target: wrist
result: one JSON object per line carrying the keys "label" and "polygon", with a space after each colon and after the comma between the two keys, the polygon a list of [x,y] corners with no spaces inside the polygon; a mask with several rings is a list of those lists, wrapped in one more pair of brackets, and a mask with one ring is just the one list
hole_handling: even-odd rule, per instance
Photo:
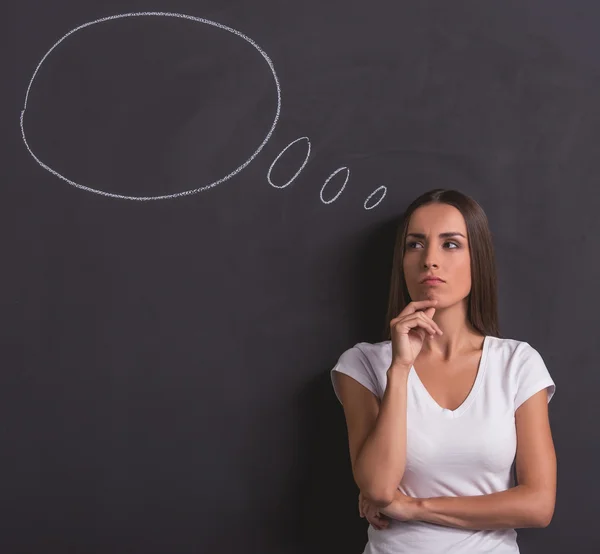
{"label": "wrist", "polygon": [[409,366],[397,364],[391,364],[387,371],[388,378],[394,378],[396,377],[407,378],[409,373],[412,366],[413,365]]}
{"label": "wrist", "polygon": [[425,520],[425,516],[427,511],[426,504],[426,498],[413,498],[411,520]]}

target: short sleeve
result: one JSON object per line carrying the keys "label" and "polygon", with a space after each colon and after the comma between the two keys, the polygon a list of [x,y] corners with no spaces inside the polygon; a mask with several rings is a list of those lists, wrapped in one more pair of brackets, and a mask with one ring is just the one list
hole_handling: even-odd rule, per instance
{"label": "short sleeve", "polygon": [[376,396],[379,397],[377,389],[377,380],[371,364],[362,350],[356,345],[342,353],[337,362],[330,372],[333,387],[336,395],[340,403],[342,403],[339,392],[338,386],[335,379],[335,372],[339,372],[348,375],[365,387]]}
{"label": "short sleeve", "polygon": [[555,384],[541,356],[537,350],[526,343],[519,363],[517,367],[516,392],[514,400],[514,409],[515,411],[528,399],[536,393],[543,389],[547,389],[547,402],[549,403],[555,392]]}

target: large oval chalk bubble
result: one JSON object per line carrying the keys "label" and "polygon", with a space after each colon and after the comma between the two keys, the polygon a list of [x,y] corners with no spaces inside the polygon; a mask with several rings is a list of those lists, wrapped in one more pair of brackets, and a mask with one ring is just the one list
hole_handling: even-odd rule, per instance
{"label": "large oval chalk bubble", "polygon": [[[272,62],[266,53],[250,38],[238,31],[222,24],[202,18],[179,13],[163,12],[136,12],[109,16],[86,23],[70,31],[57,41],[42,58],[35,70],[28,86],[23,109],[20,115],[20,122],[22,139],[27,149],[36,162],[47,171],[71,185],[78,188],[101,195],[122,199],[143,201],[167,199],[194,194],[211,188],[231,178],[240,172],[255,159],[271,137],[278,122],[281,109],[281,91],[279,81]],[[273,121],[265,137],[248,159],[226,175],[203,186],[189,190],[169,194],[150,196],[135,196],[118,194],[90,187],[69,178],[55,170],[41,160],[33,151],[28,142],[25,130],[25,118],[29,97],[37,75],[42,65],[51,53],[66,39],[75,33],[91,26],[119,19],[141,17],[155,17],[178,18],[214,27],[232,34],[242,39],[251,45],[262,57],[270,69],[276,89],[277,104]]]}

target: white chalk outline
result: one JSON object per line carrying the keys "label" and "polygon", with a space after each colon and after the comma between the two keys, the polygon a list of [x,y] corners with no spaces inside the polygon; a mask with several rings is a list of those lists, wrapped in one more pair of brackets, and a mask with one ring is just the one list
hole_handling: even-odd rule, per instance
{"label": "white chalk outline", "polygon": [[[367,210],[373,209],[375,207],[384,199],[387,193],[387,187],[384,185],[382,185],[376,189],[368,196],[364,203],[364,209]],[[380,189],[384,189],[384,192],[382,196],[378,201],[377,203],[370,207],[367,207],[367,203],[371,197],[375,195]]]}
{"label": "white chalk outline", "polygon": [[[350,174],[350,170],[346,167],[339,168],[328,177],[321,189],[320,194],[321,201],[326,204],[329,204],[335,201],[340,195],[343,191],[348,181]],[[346,170],[347,174],[346,178],[342,187],[335,197],[328,201],[323,200],[323,192],[328,183],[336,174],[342,170]]]}
{"label": "white chalk outline", "polygon": [[[276,188],[282,189],[286,187],[294,181],[301,172],[307,163],[310,156],[311,149],[311,145],[309,137],[304,136],[297,139],[290,143],[275,159],[269,168],[267,175],[267,179],[270,185]],[[285,152],[288,149],[297,142],[305,139],[308,143],[308,150],[304,161],[299,169],[292,177],[288,182],[281,186],[275,185],[271,180],[271,173],[273,168],[275,164],[278,160]]]}
{"label": "white chalk outline", "polygon": [[[279,82],[272,62],[266,53],[250,38],[238,31],[222,24],[205,19],[184,14],[168,12],[134,12],[123,14],[119,14],[102,18],[83,24],[67,33],[50,48],[39,63],[30,81],[26,94],[24,106],[20,116],[20,123],[23,141],[30,154],[41,167],[73,186],[98,194],[121,199],[146,201],[166,199],[189,195],[211,188],[229,179],[244,169],[259,153],[271,137],[280,117],[281,107],[281,91]],[[92,25],[108,21],[129,17],[140,17],[143,16],[156,16],[181,18],[214,26],[239,36],[252,45],[263,57],[271,69],[277,90],[277,108],[274,121],[266,137],[257,149],[248,160],[226,176],[206,186],[191,190],[168,195],[143,197],[137,196],[127,196],[106,192],[81,185],[63,176],[42,162],[33,152],[27,142],[23,123],[29,95],[34,80],[42,64],[51,52],[64,40],[69,36],[79,30]]]}

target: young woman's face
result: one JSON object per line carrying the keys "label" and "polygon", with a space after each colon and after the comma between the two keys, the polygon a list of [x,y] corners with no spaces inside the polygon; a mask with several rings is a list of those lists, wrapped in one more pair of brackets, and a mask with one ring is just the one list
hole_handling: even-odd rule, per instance
{"label": "young woman's face", "polygon": [[[442,308],[457,303],[469,295],[471,286],[470,254],[465,220],[459,210],[453,206],[442,203],[434,203],[419,207],[411,216],[407,232],[403,268],[407,288],[412,301],[434,298],[439,300],[436,308]],[[431,273],[446,281],[434,285],[421,282],[425,275]],[[461,233],[458,235],[438,236],[443,233]]]}

